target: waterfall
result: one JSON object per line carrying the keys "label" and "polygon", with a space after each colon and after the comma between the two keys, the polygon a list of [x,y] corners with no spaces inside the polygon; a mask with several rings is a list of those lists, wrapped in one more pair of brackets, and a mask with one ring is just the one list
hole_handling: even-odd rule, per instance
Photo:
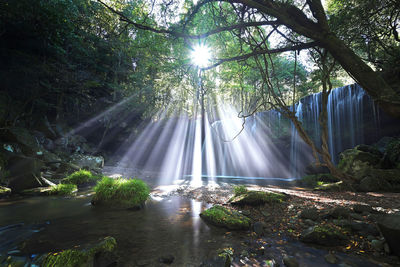
{"label": "waterfall", "polygon": [[[371,128],[376,136],[380,126],[379,113],[373,101],[359,85],[353,84],[332,90],[328,98],[327,108],[328,118],[328,128],[329,134],[328,138],[329,150],[333,162],[337,165],[339,152],[365,142],[365,137],[366,133],[371,134]],[[321,127],[318,120],[322,105],[322,93],[315,93],[315,94],[302,98],[297,106],[296,115],[303,125],[306,131],[318,146],[320,146]],[[304,158],[304,149],[311,150],[302,144],[297,132],[292,124],[291,147],[290,158],[292,163],[291,172],[294,177],[298,177],[303,174],[304,164],[307,164]]]}

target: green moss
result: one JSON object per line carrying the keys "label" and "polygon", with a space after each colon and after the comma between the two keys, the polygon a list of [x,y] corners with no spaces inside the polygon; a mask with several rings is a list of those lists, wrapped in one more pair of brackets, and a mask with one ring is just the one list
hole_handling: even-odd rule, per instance
{"label": "green moss", "polygon": [[233,187],[234,193],[234,195],[237,196],[247,193],[248,191],[246,187],[247,186],[241,185],[237,185],[239,186],[235,186]]}
{"label": "green moss", "polygon": [[73,184],[78,185],[95,182],[99,180],[101,177],[102,176],[97,176],[92,174],[90,171],[84,170],[80,170],[73,173],[67,177],[62,180],[62,183],[67,184]]}
{"label": "green moss", "polygon": [[203,219],[217,226],[225,227],[232,230],[239,229],[248,229],[251,222],[249,218],[245,216],[234,210],[232,210],[216,205],[202,212],[200,215]]}
{"label": "green moss", "polygon": [[52,186],[50,191],[47,193],[50,195],[70,195],[76,192],[77,190],[77,186],[74,184],[57,184],[59,185]]}
{"label": "green moss", "polygon": [[96,253],[103,252],[112,252],[116,246],[116,242],[115,238],[111,237],[106,237],[102,242],[88,250],[81,250],[69,249],[64,251],[53,253],[49,253],[45,258],[41,266],[48,267],[74,267],[93,266],[93,259]]}
{"label": "green moss", "polygon": [[96,205],[97,204],[106,204],[117,205],[123,207],[133,207],[138,206],[145,202],[149,196],[150,190],[146,183],[140,180],[136,179],[113,179],[108,177],[104,177],[98,183],[94,189],[96,193],[92,203]]}
{"label": "green moss", "polygon": [[236,196],[232,197],[229,201],[233,204],[242,205],[257,205],[266,204],[281,203],[285,201],[287,197],[285,194],[268,192],[258,191],[249,191],[245,193],[238,196]]}
{"label": "green moss", "polygon": [[234,251],[232,248],[225,248],[218,251],[218,256],[224,259],[225,263],[225,267],[227,267],[231,266],[231,263],[233,259],[233,255]]}

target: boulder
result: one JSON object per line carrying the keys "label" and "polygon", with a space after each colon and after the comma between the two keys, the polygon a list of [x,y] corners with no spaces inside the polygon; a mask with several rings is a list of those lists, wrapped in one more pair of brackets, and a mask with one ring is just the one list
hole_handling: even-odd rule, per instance
{"label": "boulder", "polygon": [[303,232],[300,239],[302,242],[315,244],[325,246],[338,246],[345,245],[348,241],[347,236],[343,234],[340,230],[331,226],[323,226],[319,225],[317,226],[311,227],[304,231]]}
{"label": "boulder", "polygon": [[104,158],[100,156],[83,155],[83,154],[76,153],[72,155],[69,162],[80,167],[81,168],[92,170],[93,169],[102,168],[104,165]]}
{"label": "boulder", "polygon": [[342,171],[354,177],[359,179],[363,177],[372,169],[380,167],[381,157],[377,155],[372,153],[359,150],[356,148],[352,149],[348,149],[340,153],[340,161],[337,167]]}
{"label": "boulder", "polygon": [[384,159],[385,167],[391,168],[395,168],[400,169],[400,138],[397,138],[392,140],[386,145],[385,150],[385,154]]}
{"label": "boulder", "polygon": [[217,205],[203,211],[200,215],[201,218],[210,223],[216,226],[225,227],[232,230],[244,230],[250,228],[250,222],[251,222],[249,218],[234,210],[228,209],[221,206]]}
{"label": "boulder", "polygon": [[400,169],[371,169],[360,182],[358,190],[364,192],[377,191],[381,191],[400,192]]}
{"label": "boulder", "polygon": [[374,213],[375,211],[371,206],[367,205],[359,204],[357,204],[353,206],[353,211],[357,213]]}
{"label": "boulder", "polygon": [[319,216],[318,209],[314,208],[307,208],[303,210],[302,210],[300,214],[300,218],[304,219],[308,219],[313,221],[317,221],[319,218]]}
{"label": "boulder", "polygon": [[41,148],[38,141],[34,135],[28,130],[24,128],[18,127],[12,127],[5,132],[4,138],[6,141],[18,143],[20,146],[23,153],[27,155],[32,156],[36,155],[37,152],[41,150]]}
{"label": "boulder", "polygon": [[340,207],[336,207],[329,212],[329,215],[334,218],[338,219],[339,218],[349,218],[351,212],[348,208],[342,207],[338,206]]}
{"label": "boulder", "polygon": [[0,198],[2,198],[6,197],[11,194],[11,189],[6,187],[0,186]]}
{"label": "boulder", "polygon": [[378,221],[378,226],[381,232],[390,248],[391,251],[398,256],[400,256],[400,215],[383,215]]}
{"label": "boulder", "polygon": [[19,156],[12,156],[8,161],[9,176],[8,178],[9,182],[8,186],[12,189],[13,192],[19,192],[26,189],[44,186],[48,186],[48,181],[41,177],[41,169],[44,165],[42,161],[38,159],[29,157]]}
{"label": "boulder", "polygon": [[290,267],[296,267],[300,266],[298,262],[295,257],[291,256],[284,256],[283,259],[283,263],[284,261],[285,266]]}

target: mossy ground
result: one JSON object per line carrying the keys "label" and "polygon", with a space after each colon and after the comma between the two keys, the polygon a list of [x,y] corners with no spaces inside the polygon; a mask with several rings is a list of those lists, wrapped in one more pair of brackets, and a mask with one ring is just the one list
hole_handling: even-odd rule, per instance
{"label": "mossy ground", "polygon": [[228,209],[218,205],[216,205],[204,211],[200,215],[201,217],[212,224],[219,226],[225,227],[232,230],[239,229],[237,230],[244,229],[249,229],[251,222],[249,218],[245,216],[234,210]]}
{"label": "mossy ground", "polygon": [[67,184],[71,184],[80,185],[90,183],[94,183],[101,179],[101,176],[95,175],[89,171],[87,170],[80,170],[73,173],[62,180],[62,183]]}
{"label": "mossy ground", "polygon": [[269,204],[280,203],[284,202],[287,198],[285,194],[269,192],[259,191],[247,191],[246,189],[246,191],[239,194],[234,196],[229,200],[230,203],[240,205],[254,205]]}
{"label": "mossy ground", "polygon": [[96,193],[92,203],[96,205],[98,204],[115,205],[122,207],[135,207],[139,206],[147,200],[149,196],[150,190],[146,183],[140,180],[136,179],[114,179],[107,177],[103,177],[101,181],[100,180],[94,189]]}
{"label": "mossy ground", "polygon": [[50,191],[49,189],[48,194],[51,195],[61,195],[65,196],[66,195],[70,195],[76,192],[77,192],[77,186],[74,184],[57,184],[59,185],[52,186]]}
{"label": "mossy ground", "polygon": [[60,252],[50,253],[46,256],[41,266],[46,267],[74,267],[93,266],[93,259],[96,253],[103,252],[112,252],[115,248],[117,244],[115,238],[111,237],[106,237],[102,242],[88,250],[79,250],[71,249],[65,250]]}

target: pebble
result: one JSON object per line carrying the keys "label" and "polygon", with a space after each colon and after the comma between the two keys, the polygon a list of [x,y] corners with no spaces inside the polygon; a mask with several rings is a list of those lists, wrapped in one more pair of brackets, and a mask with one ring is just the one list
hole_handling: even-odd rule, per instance
{"label": "pebble", "polygon": [[299,264],[295,258],[291,256],[284,256],[283,259],[284,264],[288,267],[298,267],[299,265]]}
{"label": "pebble", "polygon": [[327,253],[324,257],[324,258],[326,261],[327,262],[331,264],[337,264],[338,262],[338,258],[334,255],[330,253],[328,255]]}

